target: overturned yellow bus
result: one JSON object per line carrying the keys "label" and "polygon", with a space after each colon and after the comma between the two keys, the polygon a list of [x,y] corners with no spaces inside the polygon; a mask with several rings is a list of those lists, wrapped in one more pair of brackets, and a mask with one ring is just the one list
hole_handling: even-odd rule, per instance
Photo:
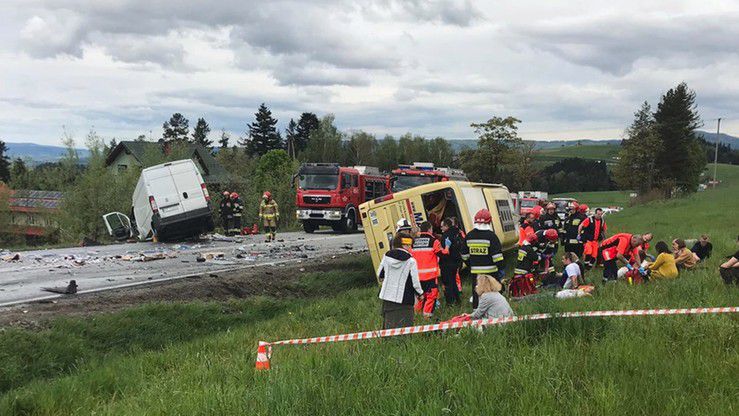
{"label": "overturned yellow bus", "polygon": [[480,209],[486,208],[491,212],[493,229],[501,241],[504,251],[516,247],[518,239],[518,216],[514,213],[513,204],[507,187],[502,185],[452,181],[445,181],[423,185],[378,198],[359,205],[360,215],[367,243],[375,269],[379,266],[382,256],[389,250],[397,222],[401,219],[407,219],[412,225],[417,226],[429,219],[437,233],[442,220],[451,217],[457,217],[467,233],[473,228],[473,218]]}

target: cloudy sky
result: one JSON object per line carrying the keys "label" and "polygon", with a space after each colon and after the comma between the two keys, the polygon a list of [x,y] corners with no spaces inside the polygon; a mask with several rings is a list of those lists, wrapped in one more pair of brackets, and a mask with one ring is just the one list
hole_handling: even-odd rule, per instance
{"label": "cloudy sky", "polygon": [[333,113],[341,130],[362,129],[378,135],[412,133],[453,138],[471,138],[469,124],[496,115],[512,115],[522,119],[522,135],[529,139],[618,138],[641,101],[656,102],[665,90],[684,80],[698,93],[699,109],[708,130],[715,130],[715,117],[726,117],[722,130],[739,135],[739,1],[539,1],[427,1],[413,0],[315,1],[177,0],[3,0],[0,4],[0,140],[58,144],[63,126],[80,138],[92,127],[104,137],[133,138],[142,133],[160,136],[162,122],[174,112],[181,112],[192,121],[205,116],[215,133],[222,128],[241,136],[259,103],[266,102],[283,126],[302,112]]}

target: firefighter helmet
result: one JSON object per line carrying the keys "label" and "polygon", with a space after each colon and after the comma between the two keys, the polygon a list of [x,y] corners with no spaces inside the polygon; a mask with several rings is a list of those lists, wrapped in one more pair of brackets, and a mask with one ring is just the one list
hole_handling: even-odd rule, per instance
{"label": "firefighter helmet", "polygon": [[526,241],[532,244],[536,243],[538,241],[538,237],[536,233],[534,232],[528,232],[526,236]]}
{"label": "firefighter helmet", "polygon": [[546,229],[543,234],[546,239],[551,242],[556,242],[558,239],[558,234],[557,230],[553,229]]}
{"label": "firefighter helmet", "polygon": [[263,194],[263,198],[270,199],[271,199],[272,196],[270,192],[269,191],[265,191]]}
{"label": "firefighter helmet", "polygon": [[235,192],[234,192],[230,194],[231,199],[235,199],[239,198],[239,194]]}
{"label": "firefighter helmet", "polygon": [[538,206],[533,207],[531,211],[531,212],[534,216],[534,218],[538,220],[541,215],[543,209],[540,205],[536,205]]}
{"label": "firefighter helmet", "polygon": [[579,203],[576,201],[572,201],[569,207],[572,212],[577,212],[579,207]]}
{"label": "firefighter helmet", "polygon": [[477,212],[474,218],[474,222],[476,223],[489,224],[492,222],[492,217],[489,210],[484,208]]}
{"label": "firefighter helmet", "polygon": [[411,231],[412,228],[408,220],[403,218],[396,223],[396,232],[407,231]]}
{"label": "firefighter helmet", "polygon": [[587,213],[588,209],[589,209],[588,205],[584,204],[580,204],[582,205],[579,205],[579,211],[583,213]]}

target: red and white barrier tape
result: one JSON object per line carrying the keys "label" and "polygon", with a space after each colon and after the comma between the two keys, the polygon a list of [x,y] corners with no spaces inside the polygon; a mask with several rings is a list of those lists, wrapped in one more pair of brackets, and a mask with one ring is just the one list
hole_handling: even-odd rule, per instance
{"label": "red and white barrier tape", "polygon": [[505,324],[513,322],[528,321],[562,318],[595,317],[642,316],[657,315],[686,315],[732,313],[739,312],[739,307],[715,307],[711,308],[656,309],[567,312],[534,314],[528,315],[474,320],[470,321],[424,325],[391,329],[368,331],[355,333],[268,342],[260,341],[258,345],[268,347],[268,356],[271,356],[271,346],[278,345],[299,345],[338,342],[397,336],[438,331],[468,327],[480,327]]}

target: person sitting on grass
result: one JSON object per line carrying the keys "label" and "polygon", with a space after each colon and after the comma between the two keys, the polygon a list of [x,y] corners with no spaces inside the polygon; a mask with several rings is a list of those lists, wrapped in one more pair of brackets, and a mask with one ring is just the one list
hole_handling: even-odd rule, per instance
{"label": "person sitting on grass", "polygon": [[514,316],[514,313],[504,296],[500,294],[502,287],[501,283],[496,279],[489,275],[482,274],[477,277],[476,291],[479,297],[478,306],[471,315],[471,319],[484,319]]}
{"label": "person sitting on grass", "polygon": [[655,248],[658,254],[654,262],[648,264],[647,268],[649,271],[649,279],[673,279],[679,276],[675,258],[670,251],[667,245],[664,241],[660,241],[656,244]]}
{"label": "person sitting on grass", "polygon": [[696,255],[686,247],[686,242],[682,239],[674,239],[672,245],[675,262],[678,270],[683,269],[692,269],[696,264],[698,259]]}
{"label": "person sitting on grass", "polygon": [[560,279],[562,289],[576,289],[579,285],[583,283],[583,268],[579,263],[579,258],[574,252],[566,252],[563,256],[562,260],[565,267]]}
{"label": "person sitting on grass", "polygon": [[[726,285],[731,284],[732,282],[739,286],[739,250],[733,254],[733,256],[729,257],[727,261],[720,265],[720,274]],[[739,245],[739,235],[737,238],[737,245]]]}
{"label": "person sitting on grass", "polygon": [[413,240],[408,233],[400,232],[392,239],[392,249],[387,252],[382,259],[377,272],[382,284],[379,296],[382,302],[383,329],[413,326],[414,306],[416,298],[421,296],[424,292],[420,282],[417,263],[410,253]]}
{"label": "person sitting on grass", "polygon": [[703,234],[693,246],[691,250],[699,259],[699,261],[703,261],[710,257],[713,248],[711,243],[710,243],[708,235]]}

